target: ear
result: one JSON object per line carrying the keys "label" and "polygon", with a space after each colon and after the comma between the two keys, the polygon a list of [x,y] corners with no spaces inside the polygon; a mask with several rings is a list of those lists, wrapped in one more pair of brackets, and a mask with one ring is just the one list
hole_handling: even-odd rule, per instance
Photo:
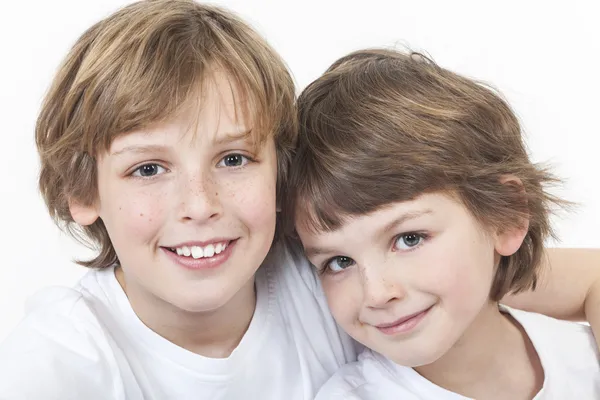
{"label": "ear", "polygon": [[83,226],[87,226],[92,224],[98,219],[99,215],[97,208],[95,205],[86,206],[76,200],[70,199],[68,203],[70,213],[74,221],[78,224]]}
{"label": "ear", "polygon": [[[521,246],[528,232],[529,224],[529,217],[525,216],[519,223],[519,226],[512,227],[508,229],[499,230],[496,235],[495,248],[498,253],[503,256],[509,256],[515,253]],[[501,177],[500,182],[501,184],[511,186],[512,190],[518,191],[522,196],[524,202],[526,202],[525,189],[522,182],[518,177],[511,175],[506,175]]]}

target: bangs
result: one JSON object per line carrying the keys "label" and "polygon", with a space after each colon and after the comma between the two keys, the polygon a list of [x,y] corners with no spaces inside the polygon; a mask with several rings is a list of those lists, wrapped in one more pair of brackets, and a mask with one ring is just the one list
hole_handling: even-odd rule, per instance
{"label": "bangs", "polygon": [[[318,151],[318,155],[314,153],[314,149],[299,148],[290,180],[295,186],[289,189],[287,208],[292,214],[296,224],[301,224],[304,228],[313,233],[330,232],[338,229],[350,219],[374,212],[393,203],[413,200],[422,194],[439,191],[450,192],[455,189],[452,182],[447,177],[452,172],[439,165],[423,165],[418,155],[407,153],[399,155],[400,159],[380,153],[374,154],[365,153],[361,156],[360,151],[347,157],[342,156],[343,148],[330,147],[329,151]],[[397,172],[400,163],[402,173]]]}
{"label": "bangs", "polygon": [[236,113],[246,121],[251,121],[252,141],[259,145],[268,138],[276,136],[279,126],[288,126],[293,118],[294,85],[284,65],[266,44],[248,28],[239,26],[237,20],[219,21],[205,16],[202,25],[196,20],[197,16],[175,14],[139,22],[133,28],[128,18],[115,19],[110,27],[96,25],[87,32],[88,40],[81,40],[79,49],[76,45],[72,52],[80,56],[76,59],[68,57],[70,65],[62,69],[71,71],[54,91],[64,94],[64,101],[57,112],[69,115],[63,123],[66,131],[65,139],[78,143],[79,150],[95,156],[100,152],[108,151],[114,138],[121,134],[141,129],[173,117],[190,103],[199,103],[206,81],[215,70],[221,70],[229,77],[235,97]]}
{"label": "bangs", "polygon": [[352,207],[344,201],[338,201],[344,198],[351,201],[356,198],[353,196],[345,196],[342,194],[348,190],[347,185],[343,185],[339,180],[331,179],[331,177],[323,177],[323,175],[331,175],[324,171],[318,175],[311,173],[309,165],[304,171],[305,177],[301,180],[294,180],[299,186],[293,189],[294,193],[290,193],[290,199],[292,203],[288,207],[292,214],[295,226],[301,225],[305,229],[312,233],[319,233],[335,231],[351,218],[356,212],[352,212]]}
{"label": "bangs", "polygon": [[[191,108],[196,116],[196,125],[201,111],[206,104],[204,100],[208,92],[224,82],[220,89],[218,96],[224,96],[226,100],[222,101],[224,105],[232,104],[233,111],[232,120],[244,131],[231,132],[232,139],[243,139],[256,149],[260,148],[267,140],[275,137],[277,132],[276,121],[273,117],[273,113],[268,111],[274,107],[263,93],[257,93],[257,89],[252,86],[253,77],[240,75],[239,71],[233,70],[234,66],[224,66],[220,64],[216,64],[207,68],[196,88],[188,94],[185,104],[176,109],[174,113],[176,115],[184,110]],[[169,114],[168,119],[174,116]]]}

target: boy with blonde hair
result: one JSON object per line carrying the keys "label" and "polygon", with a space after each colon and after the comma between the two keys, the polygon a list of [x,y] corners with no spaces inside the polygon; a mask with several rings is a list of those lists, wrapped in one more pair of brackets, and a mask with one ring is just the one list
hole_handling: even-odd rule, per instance
{"label": "boy with blonde hair", "polygon": [[299,143],[290,178],[288,209],[296,215],[296,228],[308,258],[318,271],[334,318],[347,333],[368,348],[356,362],[343,367],[321,390],[317,399],[533,399],[600,398],[600,368],[598,350],[589,327],[498,305],[505,295],[534,289],[540,272],[544,241],[552,232],[548,216],[553,207],[565,203],[545,190],[557,180],[547,170],[529,161],[517,119],[507,104],[490,89],[440,67],[418,53],[406,54],[389,50],[366,50],[353,53],[335,62],[324,75],[305,90],[298,100],[300,130]]}
{"label": "boy with blonde hair", "polygon": [[232,14],[218,8],[189,1],[156,0],[131,4],[91,27],[76,43],[58,72],[43,105],[36,127],[36,140],[41,160],[40,188],[52,216],[68,231],[98,247],[97,257],[79,263],[92,269],[74,289],[55,288],[39,293],[30,304],[28,314],[0,350],[0,399],[15,399],[309,399],[339,366],[356,358],[352,341],[335,326],[308,265],[281,246],[272,246],[277,224],[276,201],[286,179],[287,164],[297,136],[294,83],[283,62],[258,34]]}

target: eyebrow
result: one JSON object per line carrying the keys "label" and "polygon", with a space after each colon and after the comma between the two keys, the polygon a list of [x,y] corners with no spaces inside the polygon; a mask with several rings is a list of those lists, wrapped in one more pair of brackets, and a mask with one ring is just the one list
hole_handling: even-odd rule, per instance
{"label": "eyebrow", "polygon": [[127,146],[117,151],[110,153],[111,156],[118,156],[122,155],[126,153],[141,154],[147,154],[151,153],[164,152],[168,150],[168,147],[163,145],[133,145],[131,146]]}
{"label": "eyebrow", "polygon": [[221,135],[215,140],[215,144],[219,145],[222,144],[230,143],[235,141],[245,139],[250,136],[251,136],[252,130],[253,129],[245,129],[235,132],[225,133],[227,134]]}
{"label": "eyebrow", "polygon": [[[117,151],[110,153],[113,156],[120,156],[126,153],[141,154],[155,153],[160,152],[164,152],[168,150],[168,146],[160,145],[134,145],[130,146],[127,146]],[[215,143],[219,145],[222,144],[230,143],[235,141],[244,139],[252,134],[252,129],[247,130],[242,130],[225,134],[215,140]]]}
{"label": "eyebrow", "polygon": [[[381,237],[394,228],[403,224],[410,220],[412,220],[434,212],[430,209],[421,210],[404,213],[387,224],[382,228],[378,230],[377,237]],[[304,251],[307,258],[325,254],[330,254],[336,252],[333,250],[328,248],[316,247],[305,247]]]}
{"label": "eyebrow", "polygon": [[396,227],[400,226],[408,221],[416,219],[421,217],[425,215],[431,214],[434,212],[430,209],[424,209],[422,210],[418,210],[405,213],[396,218],[388,223],[383,228],[379,230],[377,236],[380,237],[385,236],[385,234]]}
{"label": "eyebrow", "polygon": [[324,254],[329,254],[334,253],[334,251],[330,249],[326,248],[314,247],[306,247],[308,248],[304,248],[304,250],[306,258],[317,256]]}

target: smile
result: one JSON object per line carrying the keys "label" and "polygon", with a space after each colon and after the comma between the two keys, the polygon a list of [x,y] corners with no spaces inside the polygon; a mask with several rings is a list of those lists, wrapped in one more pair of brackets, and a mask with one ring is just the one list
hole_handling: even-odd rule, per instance
{"label": "smile", "polygon": [[227,247],[231,241],[223,241],[225,242],[212,243],[205,246],[184,246],[173,248],[168,249],[180,256],[186,257],[190,257],[196,259],[205,258],[209,258],[219,254],[224,251]]}
{"label": "smile", "polygon": [[237,244],[239,238],[234,240],[224,239],[218,239],[209,243],[205,242],[190,242],[173,246],[160,247],[166,256],[176,264],[190,270],[200,270],[215,269],[222,265],[228,260]]}
{"label": "smile", "polygon": [[375,326],[380,332],[386,335],[392,335],[402,333],[407,333],[415,329],[426,316],[433,307],[432,305],[426,309],[403,317],[393,322],[389,323],[380,324]]}

